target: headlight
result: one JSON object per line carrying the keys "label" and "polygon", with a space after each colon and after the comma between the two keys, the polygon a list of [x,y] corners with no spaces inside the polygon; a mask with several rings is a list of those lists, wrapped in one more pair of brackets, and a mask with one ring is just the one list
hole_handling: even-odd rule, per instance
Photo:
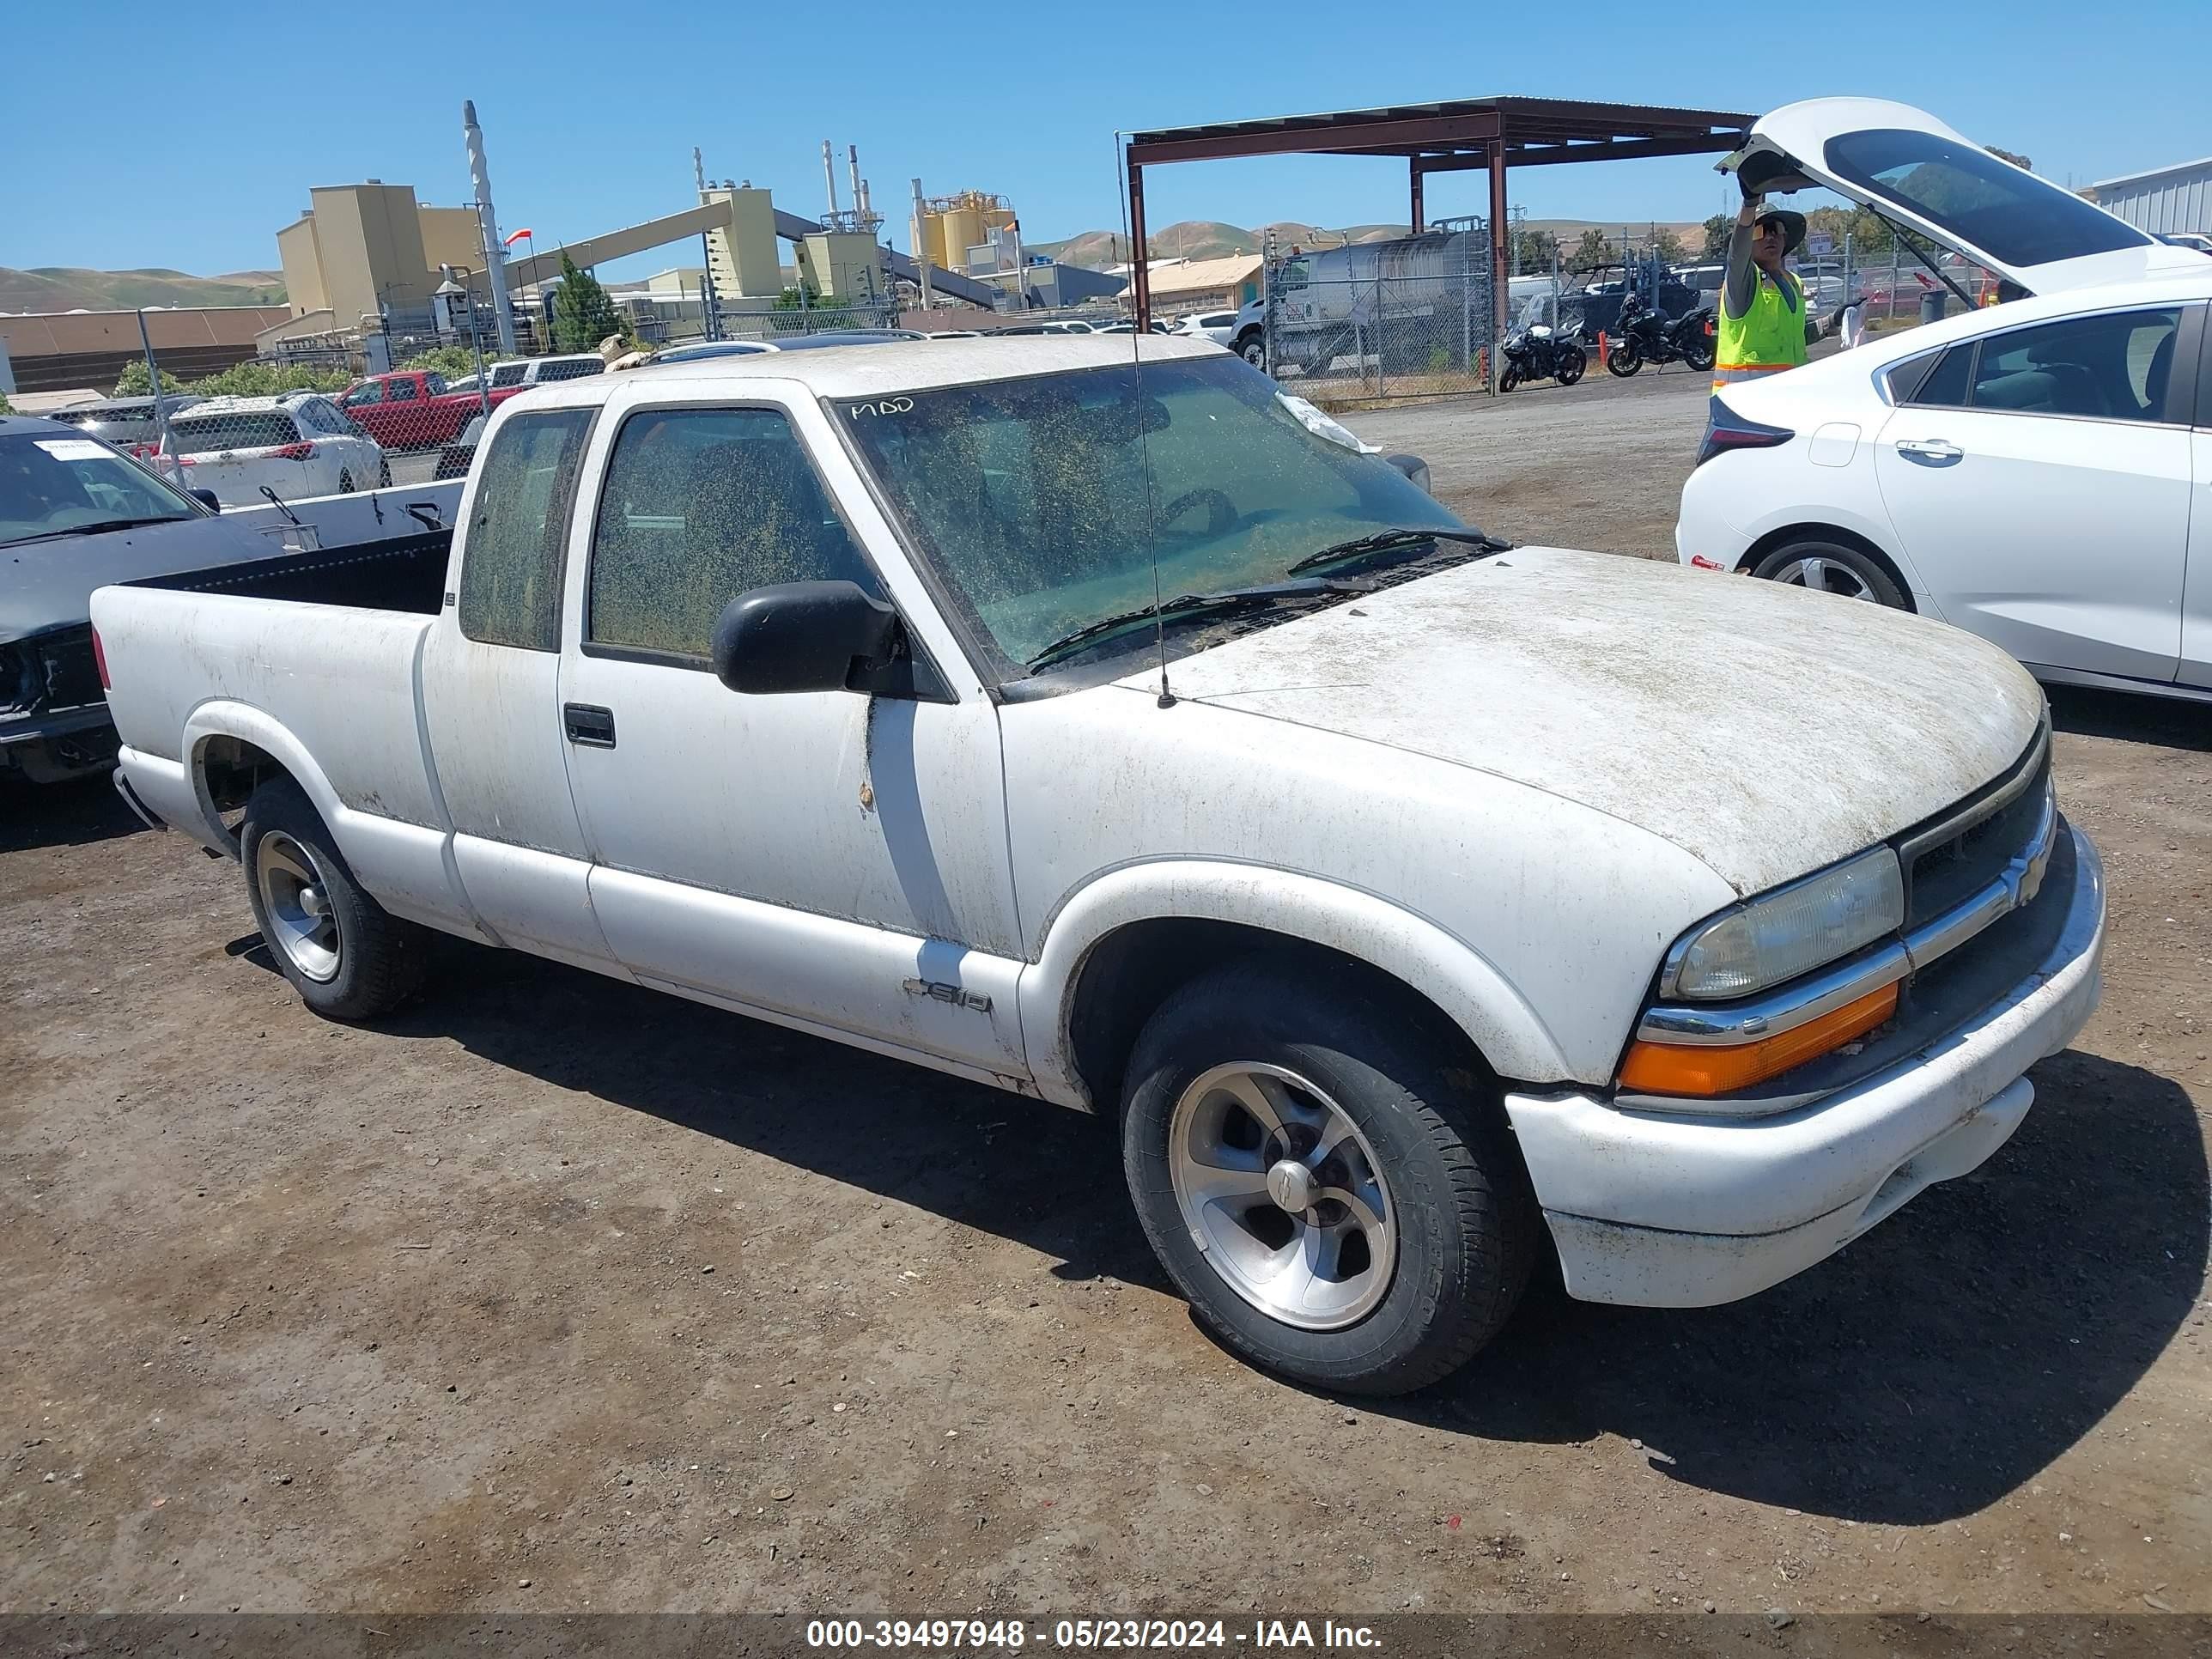
{"label": "headlight", "polygon": [[1832,962],[1900,929],[1905,911],[1902,876],[1893,849],[1882,846],[1748,902],[1702,925],[1674,947],[1662,974],[1662,995],[1699,1000],[1724,1000],[1751,994]]}

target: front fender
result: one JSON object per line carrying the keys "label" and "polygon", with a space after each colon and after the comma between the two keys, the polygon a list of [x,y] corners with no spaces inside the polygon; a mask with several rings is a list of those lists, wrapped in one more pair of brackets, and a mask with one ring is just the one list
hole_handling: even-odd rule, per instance
{"label": "front fender", "polygon": [[1468,1035],[1501,1077],[1528,1084],[1564,1081],[1571,1075],[1557,1040],[1534,1008],[1474,947],[1431,921],[1370,892],[1315,877],[1233,861],[1162,858],[1101,871],[1074,889],[1048,920],[1036,960],[1021,975],[1018,993],[1030,1066],[1046,1097],[1071,1105],[1097,1106],[1075,1070],[1071,1035],[1074,994],[1085,963],[1100,942],[1122,927],[1162,918],[1195,919],[1245,925],[1334,950],[1396,977],[1436,1005]]}

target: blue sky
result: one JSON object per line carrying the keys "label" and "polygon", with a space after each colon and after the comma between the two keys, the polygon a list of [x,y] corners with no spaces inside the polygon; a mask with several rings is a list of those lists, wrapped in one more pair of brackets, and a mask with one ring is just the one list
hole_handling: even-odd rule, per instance
{"label": "blue sky", "polygon": [[[1976,139],[2028,155],[2045,176],[2076,183],[2212,153],[2212,108],[2172,76],[2212,56],[2212,8],[2201,0],[2149,0],[2107,13],[2029,0],[2002,6],[1785,8],[1750,33],[1771,36],[1777,15],[1802,32],[1786,52],[1717,45],[1714,7],[1589,1],[1559,9],[1406,3],[1382,8],[1291,0],[1203,8],[1129,0],[1094,7],[897,8],[873,4],[632,6],[553,0],[499,6],[234,4],[189,10],[126,0],[72,7],[1,0],[11,67],[0,110],[0,265],[171,266],[200,274],[277,265],[274,233],[305,206],[309,185],[378,177],[440,204],[468,198],[459,106],[473,96],[483,122],[502,228],[533,227],[539,247],[686,206],[694,143],[711,173],[772,185],[780,205],[811,215],[823,206],[819,142],[853,142],[902,247],[911,176],[933,194],[974,187],[1007,194],[1032,240],[1119,225],[1115,130],[1508,92],[1760,111],[1801,97],[1848,93],[1893,97],[1929,108]],[[1403,218],[1404,170],[1383,161],[1298,157],[1161,168],[1146,175],[1151,221],[1296,219],[1332,224]],[[1705,217],[1729,201],[1707,157],[1516,171],[1512,196],[1533,216],[1635,222]],[[1431,216],[1481,211],[1482,173],[1431,179]],[[686,258],[673,249],[608,270],[621,276]]]}

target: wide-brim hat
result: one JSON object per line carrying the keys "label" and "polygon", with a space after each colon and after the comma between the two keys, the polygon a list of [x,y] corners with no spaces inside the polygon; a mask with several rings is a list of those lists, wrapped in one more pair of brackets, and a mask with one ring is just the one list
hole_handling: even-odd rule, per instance
{"label": "wide-brim hat", "polygon": [[1802,214],[1785,210],[1771,209],[1761,210],[1756,216],[1754,230],[1770,221],[1778,222],[1783,229],[1785,255],[1802,246],[1806,238],[1808,228],[1806,217]]}

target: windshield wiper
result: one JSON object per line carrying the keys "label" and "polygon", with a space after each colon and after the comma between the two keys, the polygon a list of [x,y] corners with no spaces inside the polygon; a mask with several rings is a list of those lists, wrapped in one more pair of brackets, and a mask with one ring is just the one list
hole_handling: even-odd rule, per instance
{"label": "windshield wiper", "polygon": [[1395,527],[1334,544],[1300,559],[1288,567],[1286,574],[1294,575],[1330,566],[1368,562],[1368,556],[1401,551],[1431,545],[1439,539],[1468,544],[1484,552],[1507,551],[1512,544],[1474,530],[1409,526]]}
{"label": "windshield wiper", "polygon": [[185,521],[181,516],[153,516],[105,520],[11,539],[0,545],[16,546],[54,539],[106,532],[154,524]]}
{"label": "windshield wiper", "polygon": [[1027,660],[1026,666],[1034,670],[1109,635],[1159,619],[1161,625],[1206,619],[1236,611],[1259,609],[1278,603],[1352,594],[1358,592],[1319,578],[1275,582],[1207,593],[1185,593],[1154,607],[1132,610],[1104,617],[1054,640]]}

